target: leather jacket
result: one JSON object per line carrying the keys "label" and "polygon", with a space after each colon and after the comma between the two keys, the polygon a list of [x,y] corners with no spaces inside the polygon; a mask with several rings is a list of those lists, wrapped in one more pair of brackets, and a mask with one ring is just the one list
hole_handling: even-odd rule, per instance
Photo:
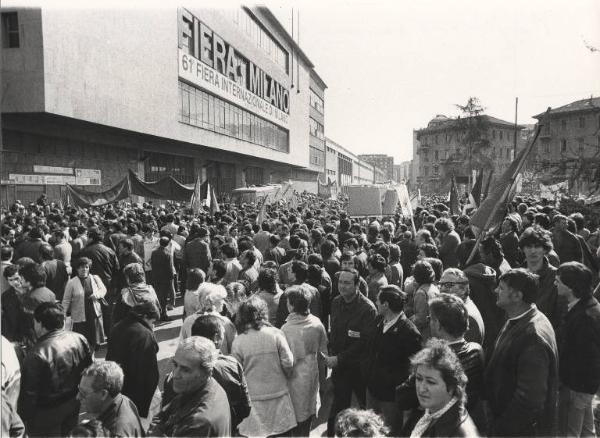
{"label": "leather jacket", "polygon": [[25,357],[22,369],[22,382],[21,391],[23,396],[22,405],[22,416],[26,419],[31,417],[36,409],[52,407],[75,398],[81,378],[82,373],[93,361],[91,350],[86,339],[80,334],[63,330],[56,330],[43,335],[30,350]]}

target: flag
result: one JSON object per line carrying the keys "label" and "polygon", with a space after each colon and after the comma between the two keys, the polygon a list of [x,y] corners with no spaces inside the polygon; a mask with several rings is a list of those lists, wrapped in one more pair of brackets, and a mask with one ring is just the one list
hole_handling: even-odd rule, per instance
{"label": "flag", "polygon": [[266,217],[266,209],[267,199],[269,196],[268,194],[261,199],[259,206],[259,210],[256,221],[260,226],[264,221]]}
{"label": "flag", "polygon": [[492,179],[493,179],[494,169],[492,168],[489,175],[483,195],[480,200],[480,204],[484,199],[486,199],[489,193],[489,190]]}
{"label": "flag", "polygon": [[194,190],[191,200],[191,207],[194,212],[194,213],[198,213],[202,208],[202,201],[201,193],[202,185],[200,182],[200,175],[198,175],[195,183]]}
{"label": "flag", "polygon": [[202,201],[202,206],[205,206],[210,207],[211,205],[211,188],[210,183],[207,182],[206,191],[206,195],[204,199]]}
{"label": "flag", "polygon": [[484,170],[480,168],[479,174],[478,174],[469,196],[470,203],[472,204],[474,208],[478,207],[481,201],[481,193],[483,182],[483,178]]}
{"label": "flag", "polygon": [[458,191],[455,180],[454,176],[453,174],[451,181],[451,186],[449,198],[449,203],[450,211],[451,215],[458,214],[460,214],[459,203],[459,196]]}
{"label": "flag", "polygon": [[407,186],[402,183],[396,186],[396,190],[398,194],[398,201],[400,204],[403,216],[408,217],[413,217],[413,211],[411,201],[409,196]]}
{"label": "flag", "polygon": [[504,217],[507,203],[511,201],[516,189],[518,175],[523,167],[528,156],[539,135],[542,124],[538,124],[535,134],[531,142],[524,148],[519,153],[515,159],[497,182],[492,190],[480,206],[471,219],[471,223],[482,231],[486,231],[498,225]]}
{"label": "flag", "polygon": [[211,214],[213,214],[217,212],[220,212],[220,208],[215,191],[214,187],[215,186],[211,187],[210,207]]}

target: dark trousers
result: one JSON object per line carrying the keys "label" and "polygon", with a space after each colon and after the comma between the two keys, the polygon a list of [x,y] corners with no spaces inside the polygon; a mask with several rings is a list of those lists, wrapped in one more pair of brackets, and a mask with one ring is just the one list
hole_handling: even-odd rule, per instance
{"label": "dark trousers", "polygon": [[364,410],[366,403],[366,386],[360,372],[359,366],[353,364],[340,369],[340,367],[334,368],[331,377],[333,385],[333,402],[330,413],[327,428],[327,436],[333,437],[335,432],[335,420],[339,412],[351,407],[352,397],[353,392],[357,397],[360,408]]}
{"label": "dark trousers", "polygon": [[299,423],[298,423],[296,427],[292,429],[290,433],[292,437],[307,437],[310,435],[311,425],[312,427],[313,416],[312,416],[306,420]]}
{"label": "dark trousers", "polygon": [[74,398],[56,406],[41,408],[37,408],[33,417],[26,422],[26,428],[28,436],[40,436],[44,437],[53,436],[68,436],[69,432],[78,424],[78,419],[80,403]]}

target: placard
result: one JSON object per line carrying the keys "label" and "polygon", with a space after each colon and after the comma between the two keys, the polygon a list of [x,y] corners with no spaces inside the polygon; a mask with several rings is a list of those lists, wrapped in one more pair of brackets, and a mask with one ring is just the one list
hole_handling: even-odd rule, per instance
{"label": "placard", "polygon": [[381,192],[385,190],[385,189],[373,186],[348,186],[348,195],[349,199],[348,206],[348,216],[382,216],[382,205]]}
{"label": "placard", "polygon": [[50,166],[40,165],[34,165],[32,170],[36,173],[55,174],[60,174],[73,175],[73,168],[67,167]]}

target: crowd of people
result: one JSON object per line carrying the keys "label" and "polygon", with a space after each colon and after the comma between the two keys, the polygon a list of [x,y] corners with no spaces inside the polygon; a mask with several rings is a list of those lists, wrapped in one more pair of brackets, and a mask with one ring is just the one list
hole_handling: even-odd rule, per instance
{"label": "crowd of people", "polygon": [[[470,225],[470,215],[452,215],[443,203],[425,200],[412,217],[354,218],[347,215],[344,201],[322,200],[305,192],[293,208],[282,201],[268,206],[224,204],[219,211],[194,212],[177,204],[116,204],[90,208],[60,207],[43,199],[26,207],[18,202],[2,213],[1,246],[2,370],[2,436],[309,436],[323,400],[331,399],[326,436],[595,436],[594,398],[600,387],[600,303],[596,301],[600,254],[600,229],[580,213],[562,214],[557,206],[531,198],[515,198],[497,230],[483,234]],[[161,386],[154,326],[170,320],[168,313],[177,303],[183,306],[183,320],[171,371]]]}

